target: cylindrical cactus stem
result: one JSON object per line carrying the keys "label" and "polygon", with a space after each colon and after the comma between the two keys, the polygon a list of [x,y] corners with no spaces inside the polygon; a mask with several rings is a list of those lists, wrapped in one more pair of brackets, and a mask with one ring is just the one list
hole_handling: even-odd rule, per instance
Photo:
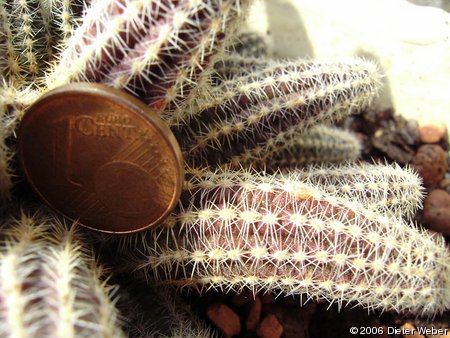
{"label": "cylindrical cactus stem", "polygon": [[108,1],[94,1],[82,18],[82,23],[67,42],[67,46],[61,55],[58,63],[50,74],[47,80],[47,86],[51,89],[59,85],[74,81],[84,81],[97,82],[115,65],[119,62],[138,40],[142,38],[149,27],[148,16],[144,13],[151,12],[152,2],[106,0]]}
{"label": "cylindrical cactus stem", "polygon": [[178,106],[200,80],[200,76],[210,63],[210,58],[220,50],[235,27],[235,21],[240,17],[243,8],[247,7],[248,0],[162,1],[124,1],[109,0],[96,2],[87,11],[82,23],[68,42],[68,47],[62,54],[61,59],[48,81],[49,87],[72,81],[85,81],[102,82],[118,88],[123,88],[136,95],[159,110]]}
{"label": "cylindrical cactus stem", "polygon": [[298,131],[296,125],[270,139],[255,148],[246,150],[242,153],[231,158],[230,162],[225,165],[231,168],[237,168],[250,166],[254,168],[263,168],[269,171],[275,171],[281,168],[303,167],[310,164],[329,163],[336,163],[348,161],[353,162],[359,157],[361,146],[359,140],[350,132],[336,128],[320,125],[311,128],[305,131]]}
{"label": "cylindrical cactus stem", "polygon": [[[18,0],[10,1],[0,0],[0,40],[1,53],[0,58],[4,78],[11,83],[18,89],[23,89],[28,86],[39,86],[49,63],[53,61],[55,55],[62,42],[58,30],[63,28],[64,32],[60,35],[70,35],[75,21],[75,17],[80,11],[73,8],[82,6],[78,3],[70,0]],[[61,22],[57,24],[59,18]]]}
{"label": "cylindrical cactus stem", "polygon": [[129,253],[135,258],[127,261],[131,270],[139,270],[163,283],[204,288],[212,287],[224,290],[249,288],[256,292],[260,290],[280,290],[285,294],[306,294],[306,299],[323,299],[341,306],[347,303],[359,305],[370,310],[377,309],[432,316],[450,308],[450,256],[442,236],[434,235],[410,226],[395,217],[386,217],[370,211],[361,204],[331,196],[297,179],[295,174],[279,178],[273,176],[248,172],[213,172],[201,171],[193,174],[179,208],[163,226],[143,234],[148,245],[144,247],[143,256],[136,252]]}
{"label": "cylindrical cactus stem", "polygon": [[230,46],[227,47],[227,52],[219,56],[214,66],[214,71],[211,75],[211,82],[216,85],[222,83],[223,81],[230,80],[235,77],[242,76],[266,68],[268,64],[268,47],[264,38],[259,34],[252,32],[238,34],[234,39],[230,40]]}
{"label": "cylindrical cactus stem", "polygon": [[19,52],[13,42],[14,31],[12,22],[10,20],[11,18],[6,5],[6,1],[2,0],[4,1],[0,1],[0,70],[1,74],[5,79],[9,79],[13,85],[19,85],[21,81],[19,79],[20,71],[19,56]]}
{"label": "cylindrical cactus stem", "polygon": [[22,90],[17,90],[10,81],[9,85],[5,83],[0,84],[0,115],[1,119],[0,132],[0,204],[9,198],[12,185],[13,168],[11,166],[11,161],[14,156],[14,149],[7,143],[7,139],[15,135],[15,129],[18,123],[24,114],[26,108],[39,97],[39,92],[29,88]]}
{"label": "cylindrical cactus stem", "polygon": [[43,68],[45,63],[43,50],[45,50],[45,36],[49,27],[45,25],[45,18],[49,18],[49,7],[37,0],[29,0],[25,1],[6,1],[4,5],[11,25],[12,39],[10,42],[16,46],[16,54],[20,76],[26,85],[34,82],[39,76],[43,74]]}
{"label": "cylindrical cactus stem", "polygon": [[196,103],[197,107],[177,114],[175,121],[169,121],[180,141],[185,157],[191,165],[196,166],[204,163],[217,164],[228,162],[232,157],[249,149],[255,148],[296,124],[298,132],[303,131],[320,122],[336,120],[368,105],[376,95],[378,82],[378,75],[374,64],[360,60],[355,60],[348,63],[318,63],[299,61],[272,64],[263,70],[224,82],[219,86],[205,90],[204,96],[197,99]]}
{"label": "cylindrical cactus stem", "polygon": [[0,258],[0,336],[5,337],[23,338],[28,337],[124,337],[117,318],[117,312],[111,299],[113,289],[99,280],[101,272],[80,243],[74,237],[74,233],[66,230],[53,219],[47,219],[37,215],[30,217],[23,214],[18,220],[8,220],[1,225]]}
{"label": "cylindrical cactus stem", "polygon": [[255,58],[266,58],[269,54],[268,44],[267,43],[265,37],[258,33],[249,31],[250,32],[242,32],[233,40],[229,49],[229,53],[234,54],[240,55],[244,57]]}
{"label": "cylindrical cactus stem", "polygon": [[204,322],[199,319],[191,307],[181,296],[176,293],[176,288],[168,286],[162,289],[158,287],[130,280],[124,276],[118,276],[121,285],[120,294],[120,298],[117,305],[122,314],[126,314],[125,330],[129,338],[154,337],[181,338],[210,338],[217,337],[216,333]]}
{"label": "cylindrical cactus stem", "polygon": [[81,13],[83,8],[82,4],[77,1],[69,0],[54,0],[51,2],[52,6],[51,11],[52,19],[51,23],[52,27],[52,31],[53,35],[51,39],[55,41],[55,47],[57,46],[64,45],[68,40],[74,31],[76,27],[78,18]]}
{"label": "cylindrical cactus stem", "polygon": [[361,164],[329,165],[313,166],[308,167],[300,171],[295,171],[295,175],[301,180],[318,188],[332,195],[350,200],[355,200],[361,203],[366,207],[375,212],[380,212],[399,217],[407,218],[412,217],[417,210],[421,207],[424,197],[424,188],[422,185],[422,180],[416,172],[409,167],[401,168],[398,164],[384,165],[378,165],[363,163]]}

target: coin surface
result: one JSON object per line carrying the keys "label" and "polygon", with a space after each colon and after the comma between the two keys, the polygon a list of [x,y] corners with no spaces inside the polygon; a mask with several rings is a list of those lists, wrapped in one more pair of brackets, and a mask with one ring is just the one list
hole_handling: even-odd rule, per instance
{"label": "coin surface", "polygon": [[130,95],[103,85],[87,83],[76,83],[54,89],[41,97],[27,111],[19,127],[18,146],[19,159],[26,178],[40,197],[56,211],[89,228],[105,232],[126,233],[142,230],[162,222],[179,200],[183,179],[183,163],[181,151],[175,137],[159,116],[143,103]]}

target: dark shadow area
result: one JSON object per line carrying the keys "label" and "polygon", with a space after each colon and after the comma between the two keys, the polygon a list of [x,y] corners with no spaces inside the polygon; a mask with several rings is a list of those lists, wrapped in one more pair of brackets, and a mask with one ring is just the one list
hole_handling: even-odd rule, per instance
{"label": "dark shadow area", "polygon": [[269,31],[267,32],[272,40],[273,46],[273,54],[275,58],[296,58],[300,57],[307,58],[312,58],[314,55],[314,51],[307,32],[300,14],[296,8],[290,3],[273,0],[265,0],[268,22]]}

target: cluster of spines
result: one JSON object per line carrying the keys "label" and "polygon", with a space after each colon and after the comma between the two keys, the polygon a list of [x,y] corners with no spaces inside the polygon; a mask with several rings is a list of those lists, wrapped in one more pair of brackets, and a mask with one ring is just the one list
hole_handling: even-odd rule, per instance
{"label": "cluster of spines", "polygon": [[50,88],[62,83],[77,81],[102,82],[133,93],[155,108],[162,110],[177,106],[188,96],[189,91],[201,82],[200,77],[209,66],[211,57],[223,48],[230,34],[235,28],[234,22],[240,17],[248,1],[237,0],[177,1],[134,1],[128,0],[121,2],[110,0],[93,3],[92,7],[87,11],[82,23],[67,43],[67,47],[63,52],[58,64],[47,81]]}
{"label": "cluster of spines", "polygon": [[154,337],[167,338],[211,338],[216,337],[216,333],[205,323],[198,318],[189,304],[176,292],[176,288],[168,286],[162,289],[156,286],[148,285],[145,283],[138,283],[127,278],[120,277],[121,285],[120,299],[117,305],[122,314],[126,314],[125,325],[125,331],[129,338]]}
{"label": "cluster of spines", "polygon": [[418,229],[391,215],[384,215],[366,208],[360,203],[332,196],[299,179],[295,173],[281,177],[245,172],[193,170],[178,210],[159,228],[143,234],[140,240],[147,243],[140,254],[130,253],[134,258],[127,261],[130,269],[142,271],[159,282],[202,289],[214,288],[225,291],[249,288],[255,292],[263,290],[277,290],[284,295],[299,294],[309,299],[322,299],[339,305],[356,304],[371,310],[378,309],[432,316],[448,308],[450,299],[448,251],[442,238]]}
{"label": "cluster of spines", "polygon": [[15,1],[7,2],[1,5],[6,6],[5,12],[9,14],[5,18],[8,22],[3,25],[9,24],[11,39],[7,41],[8,46],[7,50],[11,52],[8,62],[8,71],[12,73],[13,77],[27,77],[30,82],[38,76],[41,65],[41,58],[40,49],[37,45],[42,43],[37,37],[39,28],[36,26],[43,26],[43,21],[41,16],[34,14],[38,10],[36,1],[21,1]]}
{"label": "cluster of spines", "polygon": [[74,237],[74,233],[65,229],[53,219],[47,219],[41,215],[28,216],[23,213],[19,219],[4,221],[1,227],[0,258],[0,336],[5,337],[88,337],[124,337],[117,316],[117,312],[111,297],[114,290],[99,279],[102,274],[83,247]]}
{"label": "cluster of spines", "polygon": [[398,164],[384,165],[378,165],[363,163],[357,165],[349,163],[342,165],[329,165],[311,166],[295,172],[298,178],[330,194],[350,201],[355,200],[371,210],[375,212],[406,218],[412,218],[417,210],[422,206],[422,202],[424,198],[424,190],[420,176],[410,167],[401,168]]}
{"label": "cluster of spines", "polygon": [[177,111],[173,118],[168,120],[179,140],[186,159],[190,165],[197,166],[206,163],[213,164],[229,162],[232,157],[240,153],[258,147],[294,125],[299,133],[319,123],[326,121],[334,121],[365,107],[370,104],[377,92],[378,78],[374,64],[360,60],[355,60],[350,63],[335,63],[331,64],[300,61],[284,62],[271,62],[266,68],[223,82],[219,85],[204,91],[202,96],[198,97],[191,109],[184,111]]}
{"label": "cluster of spines", "polygon": [[34,90],[27,89],[19,90],[5,83],[1,83],[0,86],[0,199],[1,203],[10,198],[10,192],[12,185],[13,168],[11,168],[11,161],[14,156],[14,150],[11,146],[7,144],[7,139],[15,135],[15,129],[18,123],[24,114],[26,108],[39,97],[39,92]]}
{"label": "cluster of spines", "polygon": [[311,164],[351,162],[355,161],[359,158],[361,145],[357,137],[347,131],[322,125],[317,125],[305,131],[297,129],[297,126],[290,127],[285,131],[278,134],[252,149],[245,149],[241,154],[231,157],[228,167],[234,168],[245,167],[262,168],[269,171],[275,171],[281,168],[287,168],[302,167]]}
{"label": "cluster of spines", "polygon": [[[53,61],[57,49],[67,36],[71,34],[76,19],[75,14],[80,12],[73,9],[80,5],[76,1],[62,0],[47,1],[43,0],[19,0],[11,1],[1,0],[0,5],[0,14],[1,22],[0,31],[2,36],[1,45],[1,60],[3,77],[17,88],[23,89],[30,85],[37,86],[42,79],[49,63]],[[54,24],[59,18],[64,21],[61,27]]]}
{"label": "cluster of spines", "polygon": [[230,46],[227,52],[232,55],[239,55],[243,57],[254,58],[266,58],[269,54],[269,49],[266,40],[262,35],[251,31],[243,32],[236,36],[236,38],[232,41]]}
{"label": "cluster of spines", "polygon": [[53,31],[54,29],[56,37],[51,38],[52,45],[50,51],[54,53],[56,48],[58,49],[65,45],[68,40],[77,26],[80,17],[84,7],[87,6],[87,1],[59,0],[54,0],[52,3],[51,17],[49,26],[54,26]]}

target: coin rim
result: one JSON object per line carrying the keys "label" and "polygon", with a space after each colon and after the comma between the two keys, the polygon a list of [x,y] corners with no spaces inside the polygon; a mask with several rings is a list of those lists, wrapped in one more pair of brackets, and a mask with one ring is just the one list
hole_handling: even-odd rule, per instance
{"label": "coin rim", "polygon": [[[184,179],[184,159],[179,144],[171,130],[158,114],[158,113],[135,97],[121,90],[97,83],[79,82],[61,86],[51,90],[44,94],[30,106],[26,108],[25,112],[18,129],[17,149],[19,162],[25,177],[37,195],[50,207],[59,214],[87,228],[104,233],[123,234],[139,232],[159,225],[166,219],[178,203],[181,195]],[[136,229],[125,231],[113,231],[96,228],[85,224],[79,220],[74,219],[52,205],[44,195],[37,189],[25,164],[25,159],[23,155],[24,146],[23,141],[26,122],[32,115],[32,110],[49,99],[66,95],[69,94],[82,94],[94,96],[98,95],[119,105],[135,112],[155,128],[156,128],[171,150],[177,164],[178,178],[175,185],[175,192],[169,205],[163,214],[155,221],[142,227]]]}

